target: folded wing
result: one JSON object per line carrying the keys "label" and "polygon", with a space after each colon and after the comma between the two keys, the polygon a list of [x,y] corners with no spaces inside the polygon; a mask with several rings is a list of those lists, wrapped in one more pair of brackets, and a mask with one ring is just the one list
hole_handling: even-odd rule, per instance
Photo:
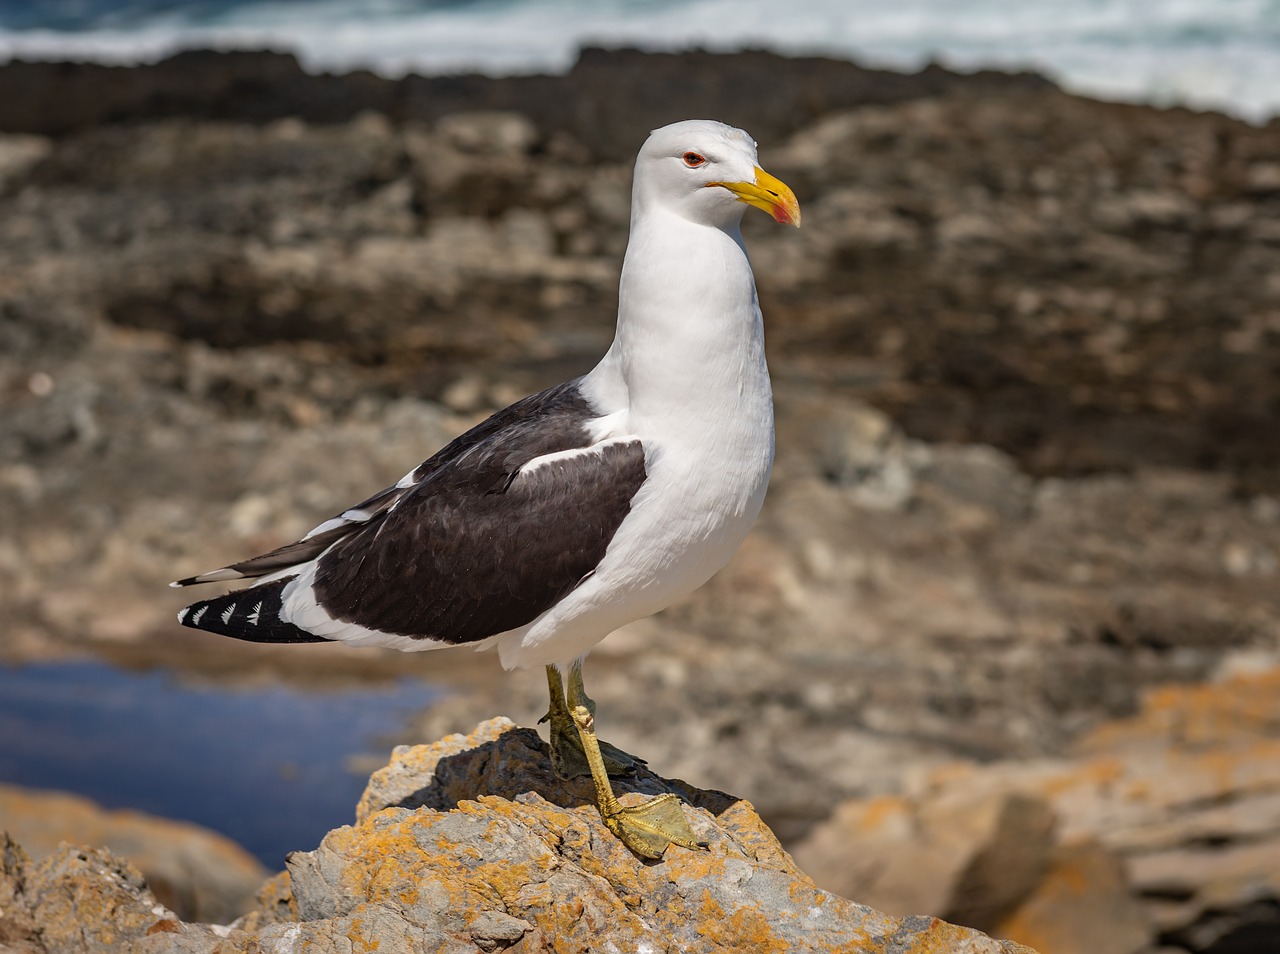
{"label": "folded wing", "polygon": [[599,417],[573,381],[518,402],[462,435],[397,483],[316,527],[301,540],[252,559],[180,581],[176,585],[257,577],[257,586],[191,606],[178,617],[186,625],[262,642],[331,639],[376,643],[381,633],[403,648],[404,638],[448,645],[473,642],[522,626],[546,611],[596,569],[646,477],[643,445],[627,435],[595,441],[590,424]]}

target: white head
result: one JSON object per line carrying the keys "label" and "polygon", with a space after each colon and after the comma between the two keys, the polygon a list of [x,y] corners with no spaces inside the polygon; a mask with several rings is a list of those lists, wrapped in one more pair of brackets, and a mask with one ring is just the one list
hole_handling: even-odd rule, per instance
{"label": "white head", "polygon": [[777,221],[800,226],[799,206],[790,188],[758,167],[756,142],[745,131],[712,120],[687,120],[653,130],[637,156],[633,188],[633,220],[651,208],[664,208],[694,222],[720,228],[736,228],[748,204],[768,211]]}

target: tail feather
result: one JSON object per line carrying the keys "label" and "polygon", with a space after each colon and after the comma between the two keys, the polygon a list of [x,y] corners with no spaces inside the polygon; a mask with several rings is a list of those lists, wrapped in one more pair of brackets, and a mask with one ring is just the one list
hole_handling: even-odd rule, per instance
{"label": "tail feather", "polygon": [[240,590],[218,597],[193,603],[178,614],[178,621],[185,626],[253,642],[268,643],[311,643],[329,641],[322,637],[312,634],[281,618],[283,588],[297,576],[292,576]]}

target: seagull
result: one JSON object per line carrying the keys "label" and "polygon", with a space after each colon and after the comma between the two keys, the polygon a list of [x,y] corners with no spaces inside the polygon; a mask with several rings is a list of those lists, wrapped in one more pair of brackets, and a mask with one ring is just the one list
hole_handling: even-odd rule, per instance
{"label": "seagull", "polygon": [[800,209],[792,189],[758,167],[756,142],[744,131],[715,121],[691,119],[654,130],[638,153],[634,171],[629,239],[621,271],[616,333],[610,349],[589,373],[516,402],[464,433],[389,487],[316,526],[300,540],[260,556],[174,582],[173,587],[246,579],[251,586],[185,607],[177,619],[186,626],[255,642],[302,643],[330,641],[414,651],[461,646],[497,650],[504,669],[545,666],[550,696],[549,720],[553,763],[561,776],[591,775],[603,823],[642,858],[659,859],[669,845],[701,848],[675,794],[667,793],[626,808],[617,801],[608,776],[632,773],[641,761],[597,739],[594,706],[583,685],[582,662],[594,644],[621,626],[651,615],[695,590],[728,562],[760,512],[774,459],[774,418],[761,311],[740,224],[748,205],[769,213],[779,223],[800,226]]}

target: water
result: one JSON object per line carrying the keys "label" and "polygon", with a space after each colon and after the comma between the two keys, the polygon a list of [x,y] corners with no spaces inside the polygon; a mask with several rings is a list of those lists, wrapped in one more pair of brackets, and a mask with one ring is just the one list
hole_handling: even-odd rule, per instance
{"label": "water", "polygon": [[778,0],[39,0],[0,0],[0,57],[82,58],[125,63],[154,59],[185,47],[290,49],[313,71],[369,67],[387,75],[477,70],[496,74],[564,70],[584,43],[625,44],[654,49],[765,47],[788,53],[821,53],[852,57],[871,64],[915,69],[932,58],[959,69],[992,66],[1039,69],[1074,90],[1107,98],[1223,109],[1256,121],[1280,113],[1280,0],[1062,0],[1054,4],[1007,0],[815,0],[779,6]]}
{"label": "water", "polygon": [[386,738],[403,727],[408,717],[437,698],[438,691],[411,680],[370,690],[304,693],[283,687],[233,689],[191,685],[166,672],[134,673],[90,661],[0,668],[0,782],[81,793],[110,808],[126,807],[202,824],[241,843],[273,870],[281,868],[287,851],[314,848],[329,829],[353,822],[355,805],[368,779],[345,768],[349,757],[388,751]]}

